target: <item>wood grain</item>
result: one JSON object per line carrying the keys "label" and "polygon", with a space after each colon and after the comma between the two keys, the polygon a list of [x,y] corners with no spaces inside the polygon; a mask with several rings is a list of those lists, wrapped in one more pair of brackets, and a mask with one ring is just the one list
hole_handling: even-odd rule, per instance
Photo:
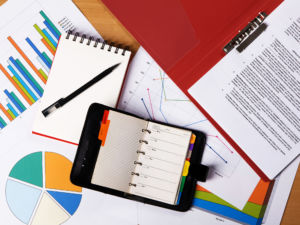
{"label": "wood grain", "polygon": [[5,2],[8,0],[0,0],[0,6]]}
{"label": "wood grain", "polygon": [[129,46],[131,50],[135,53],[139,46],[138,42],[132,36],[120,23],[111,13],[104,5],[101,1],[95,0],[75,0],[73,1],[88,19],[105,40],[114,41],[114,42],[124,44]]}
{"label": "wood grain", "polygon": [[[73,0],[75,3],[89,20],[104,38],[111,40],[115,40],[121,43],[125,43],[131,46],[131,48],[135,51],[138,49],[139,45],[135,39],[132,36],[109,11],[103,4],[100,0]],[[300,170],[299,168],[293,187],[285,212],[281,225],[300,225]]]}

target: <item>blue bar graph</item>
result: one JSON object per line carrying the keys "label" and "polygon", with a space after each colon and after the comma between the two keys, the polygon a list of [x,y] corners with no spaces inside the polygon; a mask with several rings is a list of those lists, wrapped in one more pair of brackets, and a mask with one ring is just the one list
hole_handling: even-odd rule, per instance
{"label": "blue bar graph", "polygon": [[60,37],[60,36],[61,35],[57,34],[50,24],[46,21],[44,21],[44,23],[46,26],[50,31],[56,38],[58,41]]}
{"label": "blue bar graph", "polygon": [[56,48],[57,46],[56,40],[55,42],[49,33],[48,33],[46,29],[43,29],[42,31],[45,35]]}
{"label": "blue bar graph", "polygon": [[[0,63],[0,75],[9,81],[11,85],[7,86],[5,82],[0,93],[2,93],[0,101],[0,130],[4,129],[17,117],[21,115],[37,101],[42,95],[44,90],[42,86],[46,84],[48,76],[52,63],[52,57],[55,53],[61,33],[60,28],[41,10],[39,19],[35,20],[33,26],[36,27],[36,33],[24,31],[20,42],[16,41],[8,34],[4,34],[9,42],[14,51],[9,55],[6,54],[5,59],[7,63],[5,64]],[[24,21],[24,28],[28,25],[34,21]],[[29,55],[31,51],[34,55]],[[41,24],[40,28],[37,24]]]}
{"label": "blue bar graph", "polygon": [[20,112],[18,109],[9,98],[6,99],[7,103],[9,103],[11,105],[16,112],[17,114],[21,114],[21,110]]}
{"label": "blue bar graph", "polygon": [[33,49],[42,60],[47,66],[50,70],[51,66],[51,65],[47,60],[38,49],[31,40],[27,37],[26,40],[27,42]]}
{"label": "blue bar graph", "polygon": [[34,100],[36,101],[39,99],[36,96],[31,90],[28,86],[18,74],[13,68],[10,64],[8,67],[8,68],[13,74],[16,78],[22,85]]}
{"label": "blue bar graph", "polygon": [[58,40],[56,38],[48,28],[46,28],[48,27],[44,28],[52,38],[58,45]]}
{"label": "blue bar graph", "polygon": [[3,124],[3,127],[2,128],[6,126],[7,124],[1,116],[0,117],[0,122],[2,126]]}
{"label": "blue bar graph", "polygon": [[10,95],[14,98],[17,103],[18,101],[18,103],[21,107],[23,110],[24,112],[26,109],[26,108],[19,98],[18,98],[14,92],[10,92]]}
{"label": "blue bar graph", "polygon": [[10,103],[8,103],[7,106],[15,116],[16,117],[19,115]]}
{"label": "blue bar graph", "polygon": [[35,91],[41,98],[42,94],[39,89],[35,85],[23,70],[16,62],[13,58],[14,57],[9,57],[9,59],[17,69],[23,76],[32,87]]}
{"label": "blue bar graph", "polygon": [[22,109],[22,108],[15,100],[5,88],[4,92],[6,95],[15,106],[21,113],[25,111]]}
{"label": "blue bar graph", "polygon": [[50,70],[39,56],[36,57],[37,60],[42,66],[49,75]]}

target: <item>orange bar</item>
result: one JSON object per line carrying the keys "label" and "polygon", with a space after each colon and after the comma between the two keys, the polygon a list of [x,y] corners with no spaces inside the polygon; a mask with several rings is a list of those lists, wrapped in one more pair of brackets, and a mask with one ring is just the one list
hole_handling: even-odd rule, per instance
{"label": "orange bar", "polygon": [[42,81],[46,84],[46,79],[42,76],[37,69],[30,60],[20,48],[13,39],[10,36],[7,38],[10,42],[16,49],[19,53],[25,60],[30,66]]}
{"label": "orange bar", "polygon": [[43,37],[41,40],[42,42],[52,54],[54,57],[55,53],[55,52],[49,45],[45,40]]}
{"label": "orange bar", "polygon": [[253,192],[249,200],[248,201],[256,204],[263,205],[266,195],[267,194],[270,183],[271,182],[265,182],[267,181],[260,180]]}
{"label": "orange bar", "polygon": [[28,103],[28,104],[32,105],[33,104],[30,100],[26,95],[17,84],[12,78],[10,75],[0,63],[0,69],[5,75],[9,80],[15,87],[20,93]]}
{"label": "orange bar", "polygon": [[0,108],[3,112],[8,118],[11,122],[13,119],[3,106],[0,102]]}
{"label": "orange bar", "polygon": [[196,186],[196,191],[201,191],[210,193],[210,192],[199,185]]}

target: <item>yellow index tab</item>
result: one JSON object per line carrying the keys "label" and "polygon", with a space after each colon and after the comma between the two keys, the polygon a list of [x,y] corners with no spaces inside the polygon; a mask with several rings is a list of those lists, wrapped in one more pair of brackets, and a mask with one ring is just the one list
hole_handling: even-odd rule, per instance
{"label": "yellow index tab", "polygon": [[182,176],[187,176],[188,174],[189,169],[190,165],[190,162],[189,161],[185,161],[184,167],[183,170]]}

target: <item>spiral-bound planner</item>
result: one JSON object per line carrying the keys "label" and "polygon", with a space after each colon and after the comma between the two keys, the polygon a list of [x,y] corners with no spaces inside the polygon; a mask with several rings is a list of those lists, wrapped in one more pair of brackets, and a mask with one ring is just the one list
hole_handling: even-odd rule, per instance
{"label": "spiral-bound planner", "polygon": [[182,211],[186,210],[191,206],[197,180],[205,181],[207,173],[207,167],[200,164],[200,160],[205,142],[205,137],[201,132],[181,128],[157,122],[145,120],[136,116],[98,104],[93,104],[90,108],[88,113],[78,148],[71,175],[71,179],[74,184],[127,198]]}
{"label": "spiral-bound planner", "polygon": [[[104,41],[76,33],[69,32],[61,36],[59,42],[41,103],[33,129],[33,133],[74,144],[78,144],[84,121],[88,108],[92,103],[97,102],[113,107],[116,106],[130,57],[131,52],[118,46],[116,47],[108,44]],[[42,113],[44,109],[55,102],[59,99],[65,97],[79,88],[100,73],[110,67],[119,63],[120,64],[114,71],[92,86],[49,116],[45,117]]]}
{"label": "spiral-bound planner", "polygon": [[191,131],[172,127],[140,119],[114,111],[109,110],[105,111],[108,115],[106,120],[110,122],[105,143],[101,148],[93,174],[92,183],[98,185],[121,190],[125,192],[163,201],[171,204],[175,204],[180,180],[191,136]]}

